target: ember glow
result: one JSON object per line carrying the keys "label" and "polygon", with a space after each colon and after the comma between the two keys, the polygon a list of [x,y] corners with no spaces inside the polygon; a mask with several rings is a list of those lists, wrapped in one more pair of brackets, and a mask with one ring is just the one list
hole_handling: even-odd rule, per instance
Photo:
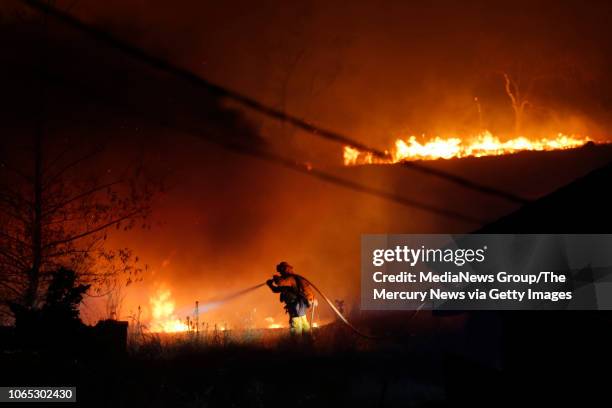
{"label": "ember glow", "polygon": [[494,156],[517,153],[523,151],[547,151],[577,148],[592,140],[587,137],[580,137],[560,133],[554,138],[529,139],[525,137],[519,137],[505,141],[501,140],[493,135],[488,130],[476,136],[465,139],[454,137],[446,138],[436,137],[423,143],[419,142],[414,135],[407,138],[399,138],[395,141],[394,146],[388,153],[389,158],[379,158],[368,152],[364,152],[346,145],[343,153],[344,165],[383,164],[389,164],[414,160],[428,160],[473,157]]}
{"label": "ember glow", "polygon": [[177,317],[174,312],[175,304],[171,298],[171,294],[170,290],[164,289],[158,291],[154,297],[150,298],[151,312],[152,319],[150,323],[150,330],[153,332],[160,332],[171,333],[188,331],[189,329],[188,325]]}

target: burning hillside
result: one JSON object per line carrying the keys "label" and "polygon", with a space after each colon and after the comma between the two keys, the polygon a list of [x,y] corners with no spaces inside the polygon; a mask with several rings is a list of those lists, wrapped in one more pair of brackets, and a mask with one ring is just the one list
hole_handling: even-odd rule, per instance
{"label": "burning hillside", "polygon": [[388,159],[377,157],[371,153],[359,150],[345,145],[343,155],[344,165],[383,164],[414,160],[428,160],[470,157],[497,156],[517,153],[523,151],[546,151],[570,149],[580,147],[592,140],[588,137],[582,137],[560,133],[553,138],[529,139],[525,137],[518,137],[504,142],[487,130],[480,134],[469,138],[450,137],[446,138],[436,137],[420,143],[415,136],[396,139],[393,147],[387,151]]}

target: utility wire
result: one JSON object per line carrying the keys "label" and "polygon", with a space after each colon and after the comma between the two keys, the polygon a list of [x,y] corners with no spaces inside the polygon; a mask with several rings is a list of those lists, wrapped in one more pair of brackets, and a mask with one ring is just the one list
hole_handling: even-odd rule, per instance
{"label": "utility wire", "polygon": [[[384,159],[388,158],[388,154],[383,151],[376,149],[336,132],[321,128],[282,111],[268,106],[252,98],[208,81],[189,70],[175,65],[164,59],[151,54],[144,50],[121,40],[106,32],[85,23],[75,17],[39,0],[21,0],[26,5],[40,12],[51,16],[62,23],[86,34],[95,40],[102,42],[144,63],[203,88],[214,95],[232,100],[262,114],[277,120],[286,122],[297,128],[316,136],[340,143],[371,154],[375,157]],[[475,182],[460,176],[412,162],[405,161],[398,164],[404,167],[447,180],[468,189],[481,193],[499,197],[514,203],[525,204],[528,200],[515,194]]]}
{"label": "utility wire", "polygon": [[271,151],[216,137],[211,137],[205,132],[200,129],[182,127],[178,127],[156,116],[152,119],[145,112],[138,112],[133,106],[125,106],[122,101],[113,101],[94,90],[72,80],[70,81],[57,76],[49,76],[49,79],[66,88],[80,91],[91,99],[92,96],[101,103],[113,108],[123,115],[135,115],[145,120],[155,122],[158,126],[183,133],[217,145],[227,150],[244,155],[257,158],[310,176],[332,184],[387,200],[405,206],[415,208],[432,213],[472,224],[485,225],[488,221],[458,212],[404,197],[390,192],[365,185],[313,167],[310,163],[300,162]]}

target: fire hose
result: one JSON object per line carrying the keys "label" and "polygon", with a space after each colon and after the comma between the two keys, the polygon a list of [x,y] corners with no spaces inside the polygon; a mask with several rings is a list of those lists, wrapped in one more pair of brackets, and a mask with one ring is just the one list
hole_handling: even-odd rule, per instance
{"label": "fire hose", "polygon": [[333,303],[319,288],[306,278],[300,275],[295,274],[297,277],[303,280],[315,290],[325,301],[329,305],[332,310],[343,323],[350,328],[353,332],[362,337],[370,339],[379,339],[379,337],[366,334],[362,332],[353,325],[348,320],[337,308]]}
{"label": "fire hose", "polygon": [[[326,302],[342,322],[347,326],[355,333],[360,336],[369,339],[375,339],[379,340],[385,337],[379,336],[375,336],[366,334],[362,332],[349,322],[347,318],[341,313],[333,303],[319,288],[306,278],[300,275],[295,274],[297,277],[302,279],[312,287]],[[426,305],[424,301],[413,313],[408,320],[410,320],[415,317],[420,310]],[[314,315],[314,306],[313,308],[313,317]]]}
{"label": "fire hose", "polygon": [[[308,284],[323,298],[340,320],[357,334],[365,338],[375,339],[376,337],[368,335],[360,331],[349,322],[336,307],[330,299],[315,285],[310,281],[304,277],[296,274],[296,276],[304,281]],[[236,292],[222,299],[208,302],[201,305],[200,311],[208,311],[216,308],[229,301],[246,294],[266,285],[266,283],[262,283]],[[313,310],[312,316],[314,316],[314,305]]]}
{"label": "fire hose", "polygon": [[[374,336],[364,333],[355,327],[338,309],[334,304],[318,287],[305,277],[295,274],[298,278],[302,280],[312,287],[329,306],[339,319],[356,334],[367,339],[381,339],[382,337],[378,336]],[[202,305],[200,311],[207,311],[218,307],[228,301],[246,294],[266,285],[266,283],[261,283],[234,293],[220,300],[212,301]],[[425,304],[423,303],[415,312],[410,318],[411,320]],[[311,321],[314,319],[314,305],[313,307]]]}

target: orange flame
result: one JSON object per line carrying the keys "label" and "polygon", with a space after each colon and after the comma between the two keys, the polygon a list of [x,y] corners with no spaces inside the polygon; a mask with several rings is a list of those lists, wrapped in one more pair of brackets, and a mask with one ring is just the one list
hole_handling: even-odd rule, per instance
{"label": "orange flame", "polygon": [[[286,327],[288,326],[278,323],[274,322],[274,320],[272,317],[268,317],[264,320],[268,323],[269,323],[267,327],[269,329],[277,329]],[[315,322],[311,324],[313,328],[317,328],[319,327],[319,323]]]}
{"label": "orange flame", "polygon": [[160,332],[171,333],[189,331],[189,326],[174,315],[175,303],[171,298],[171,294],[170,290],[164,289],[157,292],[156,296],[150,298],[151,309],[152,313],[152,320],[150,323],[150,328],[152,332]]}
{"label": "orange flame", "polygon": [[281,328],[284,326],[280,324],[275,322],[275,319],[272,317],[267,317],[264,319],[266,323],[268,323],[267,329],[276,329]]}
{"label": "orange flame", "polygon": [[556,138],[531,140],[525,137],[519,137],[503,142],[488,131],[466,140],[457,137],[445,138],[436,137],[422,144],[418,142],[414,135],[406,139],[397,139],[392,150],[388,153],[390,158],[381,158],[374,155],[370,152],[363,152],[349,146],[344,146],[343,156],[345,166],[378,163],[383,164],[396,163],[411,160],[427,160],[504,155],[516,153],[522,151],[545,151],[577,148],[592,140],[587,137],[578,137],[559,133]]}

